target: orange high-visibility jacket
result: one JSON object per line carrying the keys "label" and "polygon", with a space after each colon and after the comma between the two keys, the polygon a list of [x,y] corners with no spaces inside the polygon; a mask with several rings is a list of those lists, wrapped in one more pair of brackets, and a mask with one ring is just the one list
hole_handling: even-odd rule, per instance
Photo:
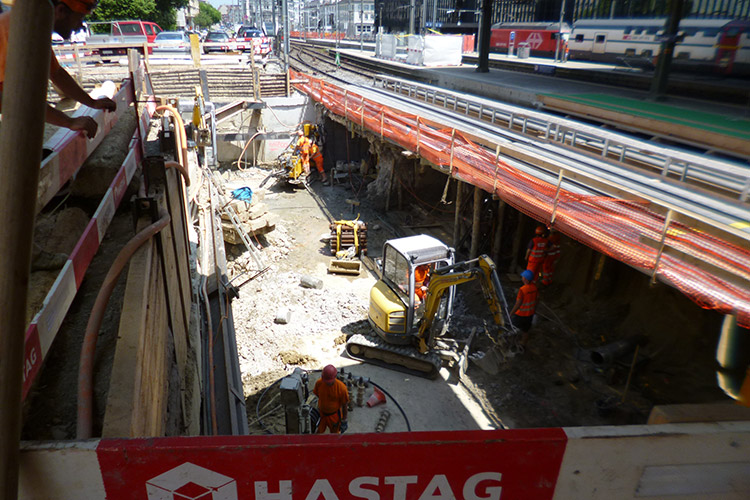
{"label": "orange high-visibility jacket", "polygon": [[534,314],[538,296],[538,290],[535,284],[529,283],[520,287],[517,298],[521,300],[521,304],[515,314],[518,316],[530,316]]}

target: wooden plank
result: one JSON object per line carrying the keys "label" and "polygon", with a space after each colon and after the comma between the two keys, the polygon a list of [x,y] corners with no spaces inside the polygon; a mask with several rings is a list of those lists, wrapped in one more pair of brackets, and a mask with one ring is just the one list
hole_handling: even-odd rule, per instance
{"label": "wooden plank", "polygon": [[[145,327],[146,315],[149,303],[148,288],[152,279],[150,263],[153,251],[151,242],[142,246],[133,256],[130,261],[118,333],[118,340],[114,357],[102,433],[102,437],[129,437],[134,412],[133,402],[138,383],[137,374],[133,373],[134,367],[140,367],[138,358],[141,333]],[[144,223],[139,223],[139,228],[145,227]]]}
{"label": "wooden plank", "polygon": [[[190,244],[188,235],[186,195],[184,189],[184,184],[180,175],[175,169],[167,169],[166,175],[167,183],[167,196],[170,214],[172,218],[171,224],[173,231],[178,274],[180,283],[181,297],[184,309],[189,313],[192,295],[191,275],[189,262]],[[189,321],[186,315],[186,324],[189,325]]]}
{"label": "wooden plank", "polygon": [[[146,327],[141,337],[139,370],[141,376],[136,379],[138,383],[136,398],[133,405],[135,418],[130,437],[164,436],[166,432],[167,393],[170,387],[168,377],[168,360],[170,359],[167,338],[169,333],[167,308],[160,254],[154,250],[150,265],[153,278],[150,283],[149,294],[150,300],[146,316]],[[156,250],[156,244],[151,244]]]}
{"label": "wooden plank", "polygon": [[[159,233],[162,252],[160,256],[165,284],[164,291],[169,321],[174,339],[174,346],[179,376],[181,381],[185,380],[185,371],[187,362],[189,313],[190,304],[184,304],[181,290],[180,275],[177,270],[178,263],[174,241],[179,235],[174,233],[175,229],[174,218],[171,223]],[[168,211],[166,196],[158,196],[159,212]]]}

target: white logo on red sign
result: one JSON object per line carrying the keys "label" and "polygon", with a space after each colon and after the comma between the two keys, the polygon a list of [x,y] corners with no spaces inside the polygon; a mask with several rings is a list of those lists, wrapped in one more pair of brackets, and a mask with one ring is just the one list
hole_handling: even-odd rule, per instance
{"label": "white logo on red sign", "polygon": [[530,46],[533,49],[538,49],[541,45],[543,41],[542,36],[540,33],[534,32],[529,35],[529,36],[526,41]]}
{"label": "white logo on red sign", "polygon": [[147,481],[146,487],[149,500],[171,500],[179,498],[209,500],[238,500],[237,486],[235,480],[231,478],[188,462],[183,464]]}

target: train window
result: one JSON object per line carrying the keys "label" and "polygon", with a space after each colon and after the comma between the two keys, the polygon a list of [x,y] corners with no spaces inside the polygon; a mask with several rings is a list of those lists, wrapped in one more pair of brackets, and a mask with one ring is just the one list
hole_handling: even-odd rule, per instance
{"label": "train window", "polygon": [[604,43],[606,40],[606,35],[596,35],[595,39],[595,43]]}
{"label": "train window", "polygon": [[623,34],[627,35],[631,33],[632,28],[630,27],[626,27],[623,32]]}
{"label": "train window", "polygon": [[681,30],[680,33],[683,37],[689,37],[694,36],[697,34],[698,30],[695,28],[687,28],[689,29]]}
{"label": "train window", "polygon": [[632,48],[630,48],[625,50],[625,56],[628,57],[634,57],[636,54],[636,49]]}
{"label": "train window", "polygon": [[719,29],[705,29],[703,32],[703,37],[716,37],[719,33]]}
{"label": "train window", "polygon": [[646,34],[653,35],[657,34],[659,30],[659,28],[655,27],[653,27],[646,30],[645,29]]}
{"label": "train window", "polygon": [[738,36],[741,34],[741,30],[737,28],[730,28],[725,31],[725,36],[732,37]]}
{"label": "train window", "polygon": [[690,58],[690,56],[689,52],[688,52],[682,51],[684,52],[678,52],[675,57],[675,59],[677,59],[686,60]]}
{"label": "train window", "polygon": [[580,43],[584,41],[584,35],[582,34],[577,34],[575,38],[575,41]]}
{"label": "train window", "polygon": [[651,58],[653,54],[652,50],[648,49],[650,50],[645,50],[641,52],[641,57],[647,58]]}

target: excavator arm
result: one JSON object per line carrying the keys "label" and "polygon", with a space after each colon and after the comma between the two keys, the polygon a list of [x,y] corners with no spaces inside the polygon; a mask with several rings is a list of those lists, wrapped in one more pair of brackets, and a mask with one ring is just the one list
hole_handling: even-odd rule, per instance
{"label": "excavator arm", "polygon": [[502,291],[494,262],[486,255],[482,255],[477,258],[435,270],[430,277],[425,298],[425,311],[418,329],[419,349],[422,354],[431,349],[435,336],[432,329],[444,293],[452,286],[479,279],[482,286],[483,294],[496,324],[500,327],[505,325],[502,313]]}

